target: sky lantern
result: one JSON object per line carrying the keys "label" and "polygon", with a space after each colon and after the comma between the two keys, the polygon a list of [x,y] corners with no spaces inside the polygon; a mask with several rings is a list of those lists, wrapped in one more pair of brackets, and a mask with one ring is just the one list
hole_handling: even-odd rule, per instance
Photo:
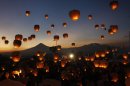
{"label": "sky lantern", "polygon": [[128,64],[128,60],[124,59],[126,60],[122,60],[122,64],[127,65]]}
{"label": "sky lantern", "polygon": [[30,14],[30,11],[26,11],[25,14],[26,16],[30,16],[31,12]]}
{"label": "sky lantern", "polygon": [[88,19],[91,20],[92,20],[93,16],[92,15],[88,15]]}
{"label": "sky lantern", "polygon": [[34,25],[34,31],[37,32],[40,30],[40,26],[38,25]]}
{"label": "sky lantern", "polygon": [[111,30],[113,29],[108,29],[108,33],[111,35],[113,35],[115,33]]}
{"label": "sky lantern", "polygon": [[102,35],[99,37],[103,40],[106,38],[104,37],[106,36]]}
{"label": "sky lantern", "polygon": [[37,38],[36,37],[35,33],[34,35],[33,33],[30,37],[33,39]]}
{"label": "sky lantern", "polygon": [[59,35],[54,35],[54,41],[56,41],[56,46],[57,44],[58,39],[59,41]]}
{"label": "sky lantern", "polygon": [[123,54],[123,57],[126,61],[128,59],[128,55],[127,54]]}
{"label": "sky lantern", "polygon": [[32,39],[31,35],[29,38],[28,36],[28,40],[31,41]]}
{"label": "sky lantern", "polygon": [[59,52],[61,49],[61,45],[59,45],[57,46],[56,47]]}
{"label": "sky lantern", "polygon": [[8,44],[10,42],[7,40],[5,40],[5,44]]}
{"label": "sky lantern", "polygon": [[117,73],[113,73],[111,74],[112,80],[111,81],[116,83],[119,79],[119,77]]}
{"label": "sky lantern", "polygon": [[51,24],[51,28],[54,28],[56,26],[53,24]]}
{"label": "sky lantern", "polygon": [[99,29],[99,25],[97,23],[95,26],[95,29]]}
{"label": "sky lantern", "polygon": [[53,59],[56,64],[59,60],[59,56],[56,52],[53,56]]}
{"label": "sky lantern", "polygon": [[105,24],[101,24],[101,29],[105,29]]}
{"label": "sky lantern", "polygon": [[50,68],[48,67],[50,66],[45,66],[46,73],[48,73]]}
{"label": "sky lantern", "polygon": [[68,33],[64,33],[63,36],[63,38],[68,38]]}
{"label": "sky lantern", "polygon": [[118,26],[116,25],[111,25],[110,28],[114,34],[115,33],[118,31]]}
{"label": "sky lantern", "polygon": [[42,52],[38,51],[34,54],[38,57],[41,56]]}
{"label": "sky lantern", "polygon": [[51,35],[51,31],[49,30],[46,31],[47,35]]}
{"label": "sky lantern", "polygon": [[65,22],[61,25],[63,25],[63,27],[67,27],[67,23]]}
{"label": "sky lantern", "polygon": [[27,42],[27,38],[23,38],[23,42]]}
{"label": "sky lantern", "polygon": [[40,69],[44,67],[44,63],[41,62],[37,62],[36,65],[37,68]]}
{"label": "sky lantern", "polygon": [[15,36],[15,40],[22,40],[23,38],[24,37],[20,34],[16,34]]}
{"label": "sky lantern", "polygon": [[98,68],[100,65],[100,61],[99,60],[95,60],[94,63],[95,68]]}
{"label": "sky lantern", "polygon": [[2,40],[6,40],[6,37],[4,36],[2,36]]}
{"label": "sky lantern", "polygon": [[117,0],[114,0],[110,2],[110,6],[113,11],[114,11],[115,9],[116,11],[119,6],[119,4]]}
{"label": "sky lantern", "polygon": [[21,40],[14,40],[13,42],[14,48],[19,48],[20,47],[22,43]]}
{"label": "sky lantern", "polygon": [[11,57],[14,63],[15,62],[19,62],[21,57],[20,54],[20,52],[16,51],[12,53]]}
{"label": "sky lantern", "polygon": [[44,14],[46,15],[44,16],[47,21],[49,17],[48,14]]}
{"label": "sky lantern", "polygon": [[75,43],[70,44],[73,46],[75,46]]}
{"label": "sky lantern", "polygon": [[66,60],[62,59],[64,60],[61,60],[61,67],[65,67],[66,63]]}
{"label": "sky lantern", "polygon": [[72,10],[69,12],[69,16],[71,20],[76,21],[80,18],[80,11],[78,10]]}

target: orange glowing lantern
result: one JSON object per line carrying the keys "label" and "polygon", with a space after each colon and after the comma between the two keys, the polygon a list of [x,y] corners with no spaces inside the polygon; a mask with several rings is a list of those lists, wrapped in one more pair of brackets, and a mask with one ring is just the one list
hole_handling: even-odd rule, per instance
{"label": "orange glowing lantern", "polygon": [[21,57],[20,54],[20,52],[13,52],[11,57],[14,63],[15,62],[19,62]]}
{"label": "orange glowing lantern", "polygon": [[110,28],[114,34],[115,33],[118,31],[118,26],[116,25],[111,25]]}
{"label": "orange glowing lantern", "polygon": [[63,36],[63,38],[68,38],[68,33],[64,33]]}
{"label": "orange glowing lantern", "polygon": [[31,12],[30,14],[30,11],[26,11],[25,14],[26,16],[30,16]]}
{"label": "orange glowing lantern", "polygon": [[20,34],[16,34],[15,36],[15,40],[22,40],[23,38],[24,37]]}
{"label": "orange glowing lantern", "polygon": [[112,29],[110,29],[112,28],[108,29],[108,33],[111,35],[115,34],[114,33]]}
{"label": "orange glowing lantern", "polygon": [[46,14],[44,15],[46,16],[44,16],[46,20],[50,17]]}
{"label": "orange glowing lantern", "polygon": [[119,79],[118,74],[116,73],[114,73],[111,75],[112,79],[111,81],[115,82],[116,83]]}
{"label": "orange glowing lantern", "polygon": [[32,37],[28,37],[28,40],[31,41],[32,39]]}
{"label": "orange glowing lantern", "polygon": [[110,2],[110,6],[112,10],[117,10],[117,9],[119,5],[118,1],[113,0],[113,1]]}
{"label": "orange glowing lantern", "polygon": [[73,21],[77,21],[80,17],[80,11],[78,10],[73,10],[69,12],[69,16]]}
{"label": "orange glowing lantern", "polygon": [[44,66],[45,65],[41,62],[37,62],[39,63],[36,63],[36,67],[39,69],[43,68]]}
{"label": "orange glowing lantern", "polygon": [[99,37],[103,40],[106,38],[104,37],[106,36],[102,35]]}
{"label": "orange glowing lantern", "polygon": [[123,57],[126,61],[128,59],[128,55],[127,54],[123,54]]}
{"label": "orange glowing lantern", "polygon": [[50,72],[49,71],[49,66],[45,66],[46,73]]}
{"label": "orange glowing lantern", "polygon": [[45,32],[48,34],[46,35],[51,35],[51,31],[49,30]]}
{"label": "orange glowing lantern", "polygon": [[37,38],[36,37],[35,33],[34,35],[33,33],[30,37],[33,39]]}
{"label": "orange glowing lantern", "polygon": [[100,56],[100,54],[96,52],[95,55],[96,58],[99,58]]}
{"label": "orange glowing lantern", "polygon": [[23,42],[27,42],[27,38],[23,38]]}
{"label": "orange glowing lantern", "polygon": [[95,29],[99,29],[99,25],[97,23],[95,26]]}
{"label": "orange glowing lantern", "polygon": [[38,25],[34,25],[34,31],[37,32],[40,30],[40,26]]}
{"label": "orange glowing lantern", "polygon": [[98,68],[100,65],[100,61],[99,60],[95,60],[94,63],[95,68]]}
{"label": "orange glowing lantern", "polygon": [[19,48],[21,46],[22,42],[19,40],[14,40],[13,42],[14,48]]}
{"label": "orange glowing lantern", "polygon": [[88,15],[88,19],[91,20],[92,20],[93,16],[92,15]]}
{"label": "orange glowing lantern", "polygon": [[66,61],[65,60],[61,60],[61,67],[65,67],[66,63]]}
{"label": "orange glowing lantern", "polygon": [[105,24],[101,24],[101,28],[104,29],[105,28]]}
{"label": "orange glowing lantern", "polygon": [[101,57],[105,57],[106,55],[106,53],[105,52],[101,52],[100,56],[101,54]]}
{"label": "orange glowing lantern", "polygon": [[58,41],[59,39],[59,35],[54,35],[54,41]]}
{"label": "orange glowing lantern", "polygon": [[63,24],[63,27],[67,27],[67,23],[65,21]]}

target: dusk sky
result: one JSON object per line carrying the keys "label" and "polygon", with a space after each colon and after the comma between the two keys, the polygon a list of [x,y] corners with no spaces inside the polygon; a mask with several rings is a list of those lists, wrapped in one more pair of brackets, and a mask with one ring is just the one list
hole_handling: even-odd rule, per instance
{"label": "dusk sky", "polygon": [[[27,37],[31,35],[31,34],[35,34],[36,35],[36,39],[31,41],[29,41],[26,43],[22,43],[22,46],[18,49],[25,49],[33,47],[40,43],[42,43],[48,46],[53,46],[56,44],[53,40],[53,36],[57,34],[58,35],[60,36],[60,40],[57,43],[63,47],[71,47],[72,42],[76,43],[76,47],[92,43],[111,44],[122,44],[128,42],[128,34],[130,30],[130,0],[118,0],[119,4],[119,8],[115,11],[112,11],[109,5],[110,1],[113,1],[111,0],[0,0],[0,30],[0,37],[5,36],[6,36],[9,41],[9,42],[8,46],[3,43],[5,42],[0,39],[0,51],[9,51],[14,50],[13,45],[13,41],[15,37],[16,34],[21,34],[24,36],[22,37]],[[100,30],[102,29],[97,30],[94,28],[95,24],[105,24],[107,29],[109,29],[110,25],[118,25],[119,29],[117,33],[113,35],[109,35],[107,30]],[[81,13],[80,19],[77,21],[72,21],[69,17],[69,12],[74,9],[76,9],[80,10],[80,15]],[[34,28],[33,28],[35,24],[39,24],[40,26],[40,31],[35,33]],[[25,11],[28,10],[32,13],[29,17],[25,16]],[[63,39],[63,33],[68,33],[69,36],[68,39]],[[49,37],[46,33],[47,30],[51,30],[52,33]],[[49,15],[49,19],[47,21],[44,17],[45,13]],[[93,16],[93,20],[88,20],[88,15],[92,15]],[[67,23],[67,27],[63,27],[62,25],[63,21]],[[104,34],[105,38],[106,39],[102,40],[101,41],[100,36]],[[56,25],[53,29],[49,26],[52,24]]]}

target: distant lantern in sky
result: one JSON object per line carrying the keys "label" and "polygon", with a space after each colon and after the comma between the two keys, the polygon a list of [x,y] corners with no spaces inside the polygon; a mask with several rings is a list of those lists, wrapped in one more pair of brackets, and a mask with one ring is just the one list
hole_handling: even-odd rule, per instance
{"label": "distant lantern in sky", "polygon": [[53,24],[51,24],[51,28],[54,28],[56,26]]}
{"label": "distant lantern in sky", "polygon": [[8,44],[10,42],[7,40],[5,40],[5,44]]}
{"label": "distant lantern in sky", "polygon": [[119,5],[118,1],[116,0],[114,0],[110,2],[110,6],[112,10],[117,10],[117,9]]}
{"label": "distant lantern in sky", "polygon": [[2,36],[2,40],[6,40],[6,37],[4,36]]}
{"label": "distant lantern in sky", "polygon": [[61,25],[63,25],[63,27],[67,27],[67,23],[65,22]]}
{"label": "distant lantern in sky", "polygon": [[31,41],[32,39],[31,35],[29,38],[28,36],[28,40]]}
{"label": "distant lantern in sky", "polygon": [[118,30],[118,26],[116,25],[112,25],[111,24],[110,29],[112,29],[112,30],[115,34]]}
{"label": "distant lantern in sky", "polygon": [[106,38],[104,37],[106,36],[102,35],[100,37],[102,40]]}
{"label": "distant lantern in sky", "polygon": [[25,14],[26,16],[30,16],[31,12],[30,14],[30,11],[26,11]]}
{"label": "distant lantern in sky", "polygon": [[20,47],[22,43],[21,40],[14,40],[13,42],[14,48],[19,48]]}
{"label": "distant lantern in sky", "polygon": [[33,39],[37,38],[36,37],[35,33],[34,35],[33,33],[30,37]]}
{"label": "distant lantern in sky", "polygon": [[15,36],[15,40],[22,40],[23,38],[24,37],[20,34],[16,34]]}
{"label": "distant lantern in sky", "polygon": [[73,46],[75,46],[75,43],[70,44]]}
{"label": "distant lantern in sky", "polygon": [[105,29],[105,24],[101,24],[101,29]]}
{"label": "distant lantern in sky", "polygon": [[49,30],[46,31],[47,35],[51,35],[51,31]]}
{"label": "distant lantern in sky", "polygon": [[54,35],[54,41],[58,41],[59,39],[59,35]]}
{"label": "distant lantern in sky", "polygon": [[37,32],[40,30],[40,26],[38,25],[34,25],[34,31]]}
{"label": "distant lantern in sky", "polygon": [[99,29],[99,25],[97,23],[95,26],[95,29]]}
{"label": "distant lantern in sky", "polygon": [[92,15],[88,15],[88,19],[91,20],[92,20],[93,16]]}
{"label": "distant lantern in sky", "polygon": [[44,16],[46,20],[50,17],[46,14],[44,15],[46,16]]}
{"label": "distant lantern in sky", "polygon": [[23,38],[23,42],[27,42],[27,38]]}
{"label": "distant lantern in sky", "polygon": [[73,10],[69,12],[69,16],[73,21],[77,21],[80,17],[80,11],[78,10]]}
{"label": "distant lantern in sky", "polygon": [[63,36],[63,38],[68,38],[68,33],[64,33]]}
{"label": "distant lantern in sky", "polygon": [[108,29],[108,33],[111,35],[113,35],[115,33],[111,30],[113,29]]}

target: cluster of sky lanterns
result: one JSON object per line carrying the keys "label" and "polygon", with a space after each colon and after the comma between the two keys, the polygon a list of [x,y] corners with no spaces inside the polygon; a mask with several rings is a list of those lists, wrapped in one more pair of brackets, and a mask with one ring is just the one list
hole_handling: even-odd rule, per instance
{"label": "cluster of sky lanterns", "polygon": [[25,42],[30,41],[36,38],[36,35],[34,34],[31,35],[27,38],[23,38],[23,35],[19,34],[16,34],[15,36],[15,40],[13,42],[14,48],[18,48],[21,47],[22,43],[22,41]]}
{"label": "cluster of sky lanterns", "polygon": [[4,42],[4,44],[9,44],[9,40],[7,40],[5,36],[2,36],[1,38]]}
{"label": "cluster of sky lanterns", "polygon": [[[35,39],[35,35],[31,35],[31,36],[27,38],[23,38],[22,35],[18,34],[15,36],[15,41],[14,39],[13,44],[15,48],[19,48],[21,46],[22,42],[23,39],[23,42],[27,42],[27,40],[30,40]],[[78,21],[81,16],[80,17],[80,13],[81,15],[80,10],[76,9],[72,9],[74,10],[70,10],[68,14],[71,20],[74,21]],[[118,9],[119,4],[117,0],[112,0],[114,1],[111,1],[109,5],[110,5],[111,9],[114,11]],[[118,29],[118,26],[116,25],[111,25],[109,30],[108,28],[108,33],[111,35],[115,33],[117,33]],[[34,30],[35,32],[39,32],[40,30],[40,25],[36,24],[35,26],[34,24]],[[26,10],[28,11],[25,11],[25,14],[27,17],[31,15],[31,14],[30,10]],[[56,43],[59,39],[59,35],[54,35],[54,41],[56,41]],[[3,36],[2,39],[3,41],[4,39],[6,45],[7,43],[8,45],[9,41],[5,39],[7,38]],[[63,38],[68,38],[68,33],[64,33],[63,36]],[[93,19],[93,17],[90,13],[90,15],[88,15],[88,19],[91,20]],[[101,24],[101,29],[105,29],[106,30],[105,24]],[[45,14],[44,17],[47,21],[49,17],[48,14]],[[52,33],[51,30],[47,30],[46,33],[49,35]],[[67,27],[67,23],[65,22],[62,23],[63,27]],[[95,26],[96,30],[97,29],[100,27],[97,23]],[[53,28],[56,26],[53,24],[51,24],[50,27]],[[100,38],[103,39],[106,37],[103,35],[101,35]],[[73,44],[72,42],[72,46],[75,46],[74,42]]]}

